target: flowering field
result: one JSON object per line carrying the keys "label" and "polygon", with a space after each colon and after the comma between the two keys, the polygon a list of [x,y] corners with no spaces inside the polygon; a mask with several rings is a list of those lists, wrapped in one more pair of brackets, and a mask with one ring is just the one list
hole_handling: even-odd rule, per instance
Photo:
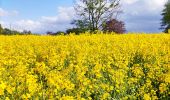
{"label": "flowering field", "polygon": [[37,100],[46,100],[50,99],[63,100],[86,100],[113,99],[132,100],[141,99],[148,100],[158,100],[156,99],[166,100],[170,99],[170,35],[160,34],[142,34],[112,35],[101,34],[99,35],[76,35],[61,36],[0,36],[0,100],[20,100],[24,99]]}

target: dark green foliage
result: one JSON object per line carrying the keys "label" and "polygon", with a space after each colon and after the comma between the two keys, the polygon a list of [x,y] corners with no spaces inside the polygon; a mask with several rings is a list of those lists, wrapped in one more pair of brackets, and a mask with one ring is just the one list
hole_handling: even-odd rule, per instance
{"label": "dark green foliage", "polygon": [[84,30],[88,30],[90,28],[89,23],[87,20],[73,20],[71,24],[76,25],[76,27]]}
{"label": "dark green foliage", "polygon": [[73,28],[71,29],[67,29],[66,32],[67,34],[74,33],[77,35],[81,33],[85,33],[87,30],[88,29],[77,28]]}
{"label": "dark green foliage", "polygon": [[66,33],[62,31],[52,32],[49,31],[45,34],[50,35],[66,35]]}
{"label": "dark green foliage", "polygon": [[165,4],[165,8],[163,10],[161,15],[163,16],[161,20],[162,20],[161,25],[161,29],[165,30],[163,31],[167,33],[168,33],[168,29],[170,29],[170,2],[169,1]]}
{"label": "dark green foliage", "polygon": [[5,35],[22,35],[22,33],[15,30],[11,30],[7,28],[5,28],[4,30],[3,28],[2,34]]}
{"label": "dark green foliage", "polygon": [[86,20],[74,20],[70,23],[76,26],[76,28],[67,29],[66,32],[67,34],[74,33],[77,35],[81,33],[85,33],[85,32],[90,30],[89,22]]}
{"label": "dark green foliage", "polygon": [[0,34],[2,34],[3,29],[0,23]]}
{"label": "dark green foliage", "polygon": [[29,30],[28,32],[28,30],[24,30],[22,33],[22,34],[31,35],[33,33]]}
{"label": "dark green foliage", "polygon": [[65,35],[66,33],[62,31],[57,31],[59,32],[54,33],[54,35]]}
{"label": "dark green foliage", "polygon": [[3,29],[0,23],[0,35],[31,35],[33,33],[30,31],[25,30],[22,32],[20,32],[15,30],[11,30],[7,28],[5,28]]}
{"label": "dark green foliage", "polygon": [[54,33],[50,31],[46,32],[47,35],[53,35]]}

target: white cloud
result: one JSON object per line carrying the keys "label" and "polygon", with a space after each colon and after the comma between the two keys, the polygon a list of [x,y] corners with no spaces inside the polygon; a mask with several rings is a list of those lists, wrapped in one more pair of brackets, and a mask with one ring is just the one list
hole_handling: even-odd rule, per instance
{"label": "white cloud", "polygon": [[21,31],[24,30],[35,30],[41,26],[41,23],[37,21],[29,20],[22,20],[18,21],[12,24],[14,25],[13,28]]}
{"label": "white cloud", "polygon": [[[41,19],[34,21],[36,20],[31,20],[27,19],[19,20],[12,23],[12,29],[15,29],[20,31],[25,30],[31,30],[32,32],[39,33],[43,33],[48,31],[52,31],[55,32],[61,30],[59,31],[63,31],[67,28],[70,28],[71,27],[70,22],[73,20],[74,16],[74,8],[72,7],[59,7],[57,12],[59,13],[55,16],[43,16],[39,18]],[[9,28],[8,25],[7,27]]]}
{"label": "white cloud", "polygon": [[11,11],[4,10],[3,8],[0,8],[0,17],[7,16],[14,16],[18,15],[18,11],[15,10]]}
{"label": "white cloud", "polygon": [[144,0],[144,4],[145,3],[147,7],[151,8],[151,10],[156,11],[157,10],[161,10],[166,1],[167,0]]}
{"label": "white cloud", "polygon": [[150,14],[156,13],[160,13],[160,12],[162,9],[166,1],[167,0],[128,0],[125,2],[123,2],[123,6],[125,14],[126,13],[134,13],[134,12],[139,14],[148,13],[152,13]]}
{"label": "white cloud", "polygon": [[59,24],[63,24],[67,23],[73,19],[74,15],[74,8],[72,7],[59,7],[58,10],[58,15],[50,17],[48,16],[43,16],[41,19],[41,21],[45,23],[45,22],[49,24],[58,23]]}
{"label": "white cloud", "polygon": [[122,6],[123,4],[123,8],[124,14],[121,16],[124,18],[121,18],[125,21],[127,28],[128,31],[132,31],[147,32],[159,32],[160,22],[161,16],[161,12],[163,8],[165,3],[168,0],[124,0]]}
{"label": "white cloud", "polygon": [[132,4],[136,2],[137,1],[139,0],[124,0],[126,1],[122,1],[126,4]]}

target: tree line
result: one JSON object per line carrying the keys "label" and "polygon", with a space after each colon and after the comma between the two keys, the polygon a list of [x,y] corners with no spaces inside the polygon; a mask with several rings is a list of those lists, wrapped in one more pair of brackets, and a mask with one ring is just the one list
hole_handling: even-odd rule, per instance
{"label": "tree line", "polygon": [[29,35],[34,34],[29,30],[24,30],[21,32],[20,32],[16,30],[12,30],[7,28],[3,28],[0,23],[0,35]]}

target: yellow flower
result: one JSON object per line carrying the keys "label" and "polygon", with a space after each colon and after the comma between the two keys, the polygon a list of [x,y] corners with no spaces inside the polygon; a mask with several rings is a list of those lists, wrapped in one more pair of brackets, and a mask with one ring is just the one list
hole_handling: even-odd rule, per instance
{"label": "yellow flower", "polygon": [[5,100],[10,100],[9,97],[6,97]]}
{"label": "yellow flower", "polygon": [[0,95],[4,95],[4,90],[0,89]]}
{"label": "yellow flower", "polygon": [[12,94],[15,88],[13,87],[7,86],[6,91],[7,89],[8,93]]}
{"label": "yellow flower", "polygon": [[31,95],[27,93],[27,94],[22,95],[22,98],[27,100],[27,99],[31,98]]}
{"label": "yellow flower", "polygon": [[162,83],[161,83],[159,87],[159,89],[160,93],[164,93],[167,89],[166,84]]}
{"label": "yellow flower", "polygon": [[[118,35],[110,33],[111,34],[91,34],[87,31],[86,34],[77,35],[55,36],[36,36],[32,35],[26,36],[0,36],[0,97],[7,100],[12,98],[25,100],[28,99],[50,99],[72,100],[76,99],[80,100],[89,99],[87,100],[98,99],[109,99],[116,98],[122,100],[132,99],[135,100],[141,97],[146,100],[151,100],[149,99],[158,100],[157,94],[162,94],[158,96],[161,98],[170,94],[169,84],[170,82],[170,65],[169,61],[170,55],[170,35],[164,34],[134,34]],[[161,83],[159,87],[154,85]],[[96,33],[102,33],[101,31]]]}
{"label": "yellow flower", "polygon": [[106,99],[111,95],[108,93],[104,93],[102,97],[102,99]]}
{"label": "yellow flower", "polygon": [[1,82],[0,87],[0,89],[4,90],[6,88],[6,84],[3,82]]}
{"label": "yellow flower", "polygon": [[165,82],[170,84],[170,72],[167,74],[166,74],[165,78]]}
{"label": "yellow flower", "polygon": [[61,100],[74,100],[74,97],[70,96],[64,96],[59,99]]}
{"label": "yellow flower", "polygon": [[144,95],[143,99],[146,100],[151,100],[151,98],[149,94],[144,94]]}

